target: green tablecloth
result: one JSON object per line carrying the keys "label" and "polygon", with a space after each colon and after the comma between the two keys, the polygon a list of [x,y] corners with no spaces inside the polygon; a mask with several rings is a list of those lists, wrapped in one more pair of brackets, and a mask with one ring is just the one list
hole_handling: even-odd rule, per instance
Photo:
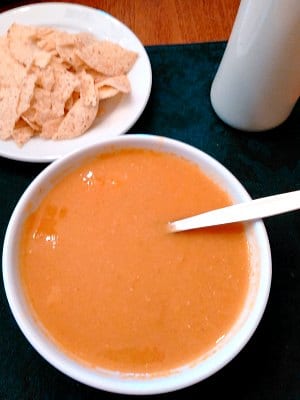
{"label": "green tablecloth", "polygon": [[[264,133],[244,133],[230,128],[221,122],[212,110],[209,99],[210,86],[225,47],[225,43],[209,43],[188,45],[147,47],[153,70],[153,90],[145,112],[130,132],[153,133],[179,139],[195,146],[213,156],[227,167],[244,185],[253,198],[300,189],[300,108],[298,104],[288,121],[278,128]],[[240,399],[300,399],[300,213],[295,212],[275,217],[265,221],[271,245],[273,261],[273,278],[270,298],[266,311],[257,331],[242,352],[224,369],[205,381],[191,387],[162,397],[179,398],[197,394],[203,398],[214,398],[227,396]],[[116,398],[120,396],[98,391],[78,383],[60,373],[41,358],[25,339],[14,321],[9,309],[1,280],[0,293],[0,400],[25,399],[31,400]],[[7,223],[15,205],[26,187],[45,166],[40,164],[28,164],[0,158],[0,241],[2,245]]]}

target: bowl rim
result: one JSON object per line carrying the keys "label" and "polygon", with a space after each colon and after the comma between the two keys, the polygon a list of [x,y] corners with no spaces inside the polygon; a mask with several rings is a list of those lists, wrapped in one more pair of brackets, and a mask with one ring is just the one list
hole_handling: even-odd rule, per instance
{"label": "bowl rim", "polygon": [[58,349],[40,330],[37,323],[33,324],[20,305],[19,292],[13,276],[16,269],[12,262],[15,242],[15,232],[22,224],[22,216],[25,207],[34,193],[46,182],[70,165],[78,166],[75,161],[84,160],[90,155],[102,152],[107,152],[109,148],[122,148],[126,147],[151,148],[163,151],[172,152],[190,160],[194,157],[200,161],[206,163],[211,171],[215,171],[217,176],[226,180],[243,200],[252,199],[244,187],[231,172],[214,158],[201,150],[195,147],[175,139],[159,136],[144,134],[129,134],[102,141],[75,151],[55,161],[38,174],[21,196],[12,214],[8,224],[4,240],[2,259],[4,288],[12,314],[24,335],[39,354],[53,366],[68,376],[80,382],[95,388],[115,393],[140,395],[165,393],[188,387],[205,379],[217,372],[227,364],[242,350],[254,333],[263,315],[268,301],[271,283],[272,269],[271,253],[269,239],[263,221],[259,220],[252,223],[253,229],[259,238],[264,268],[260,275],[260,282],[257,297],[252,311],[246,322],[234,337],[235,341],[227,345],[204,360],[196,362],[189,366],[181,368],[169,374],[157,376],[153,376],[149,379],[141,378],[135,379],[136,375],[128,376],[124,379],[124,374],[109,373],[86,367],[68,356]]}

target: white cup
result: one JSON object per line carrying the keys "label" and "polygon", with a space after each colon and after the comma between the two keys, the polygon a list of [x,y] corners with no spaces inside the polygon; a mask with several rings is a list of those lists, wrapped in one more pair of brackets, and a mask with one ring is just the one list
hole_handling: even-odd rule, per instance
{"label": "white cup", "polygon": [[235,128],[248,131],[262,131],[276,127],[287,119],[299,97],[300,91],[300,0],[242,0],[237,15],[226,49],[211,88],[211,103],[218,116],[226,123]]}

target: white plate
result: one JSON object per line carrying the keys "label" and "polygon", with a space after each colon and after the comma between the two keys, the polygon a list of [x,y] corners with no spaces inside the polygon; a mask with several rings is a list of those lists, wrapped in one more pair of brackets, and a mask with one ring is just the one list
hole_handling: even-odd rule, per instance
{"label": "white plate", "polygon": [[139,117],[143,111],[149,98],[152,82],[152,73],[149,58],[141,42],[128,27],[110,15],[102,11],[84,6],[64,3],[45,3],[19,7],[0,14],[0,35],[5,34],[10,25],[14,22],[25,24],[50,26],[71,32],[87,31],[102,39],[106,39],[115,42],[128,49],[136,51],[138,55],[138,59],[128,75],[132,90],[128,96],[123,96],[117,106],[113,105],[107,110],[102,118],[97,119],[91,128],[83,135],[75,139],[60,141],[43,140],[38,138],[32,139],[20,149],[13,141],[0,141],[0,155],[7,158],[31,162],[49,162],[66,154],[90,144],[126,133]]}

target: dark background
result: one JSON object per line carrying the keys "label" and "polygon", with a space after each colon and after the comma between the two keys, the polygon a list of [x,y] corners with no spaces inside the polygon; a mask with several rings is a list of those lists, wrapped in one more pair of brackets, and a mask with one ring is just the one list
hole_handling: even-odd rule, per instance
{"label": "dark background", "polygon": [[[205,44],[178,45],[147,47],[153,70],[153,88],[149,102],[141,118],[130,131],[134,133],[153,133],[178,139],[195,146],[213,156],[227,167],[242,183],[253,198],[300,189],[300,116],[298,103],[289,119],[278,128],[262,133],[245,133],[230,128],[221,122],[212,110],[209,99],[210,86],[225,48],[225,43],[209,43]],[[165,399],[182,399],[196,394],[202,398],[261,399],[278,399],[291,400],[300,399],[300,212],[293,212],[264,220],[271,245],[273,264],[273,278],[269,301],[261,323],[250,341],[237,357],[217,374],[191,387],[180,391],[159,396]],[[17,326],[9,309],[1,280],[0,287],[0,400],[105,399],[115,399],[124,397],[89,388],[65,376],[42,359],[26,340]],[[2,247],[6,228],[13,209],[26,187],[46,165],[25,163],[0,158],[0,243]]]}

